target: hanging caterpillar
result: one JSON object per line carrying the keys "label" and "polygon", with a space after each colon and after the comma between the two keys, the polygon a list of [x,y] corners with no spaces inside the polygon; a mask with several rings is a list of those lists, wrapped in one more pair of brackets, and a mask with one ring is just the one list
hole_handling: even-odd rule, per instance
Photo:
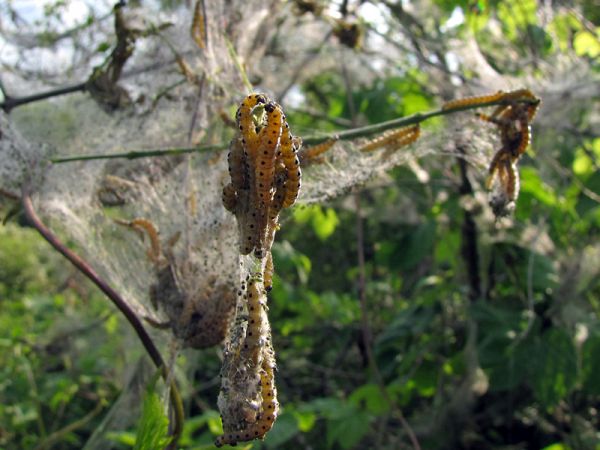
{"label": "hanging caterpillar", "polygon": [[[231,141],[228,159],[231,181],[223,188],[223,200],[225,207],[235,215],[240,233],[240,255],[253,253],[259,272],[248,278],[238,293],[237,316],[233,323],[225,348],[218,405],[222,418],[224,434],[216,439],[216,445],[220,446],[263,437],[272,427],[279,410],[274,383],[275,360],[267,314],[267,291],[272,287],[273,263],[271,249],[276,232],[279,228],[278,218],[282,209],[294,203],[300,189],[301,175],[297,153],[301,145],[301,139],[292,136],[284,114],[280,106],[261,94],[251,94],[243,100],[236,114],[237,136]],[[255,123],[256,111],[263,113],[260,119]]]}
{"label": "hanging caterpillar", "polygon": [[229,172],[231,179],[231,183],[236,190],[248,188],[248,168],[242,140],[240,137],[235,137],[230,144],[230,149],[228,155],[228,160]]}
{"label": "hanging caterpillar", "polygon": [[194,10],[193,14],[193,18],[191,28],[191,34],[193,39],[201,50],[205,48],[205,42],[207,38],[205,22],[205,16],[203,12],[204,7],[203,0],[197,0]]}
{"label": "hanging caterpillar", "polygon": [[301,186],[301,176],[302,176],[299,159],[297,155],[302,143],[301,139],[291,135],[287,123],[283,131],[281,147],[281,159],[287,171],[286,189],[283,203],[283,207],[289,207],[293,205],[299,193]]}
{"label": "hanging caterpillar", "polygon": [[[490,162],[486,184],[486,188],[491,191],[490,204],[496,216],[501,216],[506,214],[517,199],[520,186],[518,171],[516,165],[521,156],[526,150],[531,140],[531,129],[530,124],[536,113],[540,103],[539,99],[528,89],[520,89],[514,91],[495,94],[488,97],[495,97],[470,104],[477,104],[489,101],[501,100],[505,103],[498,105],[490,115],[482,114],[477,115],[480,119],[494,124],[498,127],[502,146],[494,155]],[[485,97],[479,97],[480,100]]]}
{"label": "hanging caterpillar", "polygon": [[261,202],[267,206],[270,204],[271,196],[271,191],[274,173],[275,155],[276,149],[279,145],[282,132],[282,123],[283,115],[281,109],[277,104],[270,102],[265,105],[265,110],[267,114],[267,123],[260,132],[260,147],[257,153],[255,170],[256,176],[256,191]]}
{"label": "hanging caterpillar", "polygon": [[250,150],[251,156],[254,159],[258,141],[258,134],[254,123],[253,112],[256,105],[268,103],[266,97],[262,94],[251,94],[243,100],[236,114],[237,124],[242,138],[242,142],[245,146],[246,151]]}
{"label": "hanging caterpillar", "polygon": [[[242,101],[236,114],[238,134],[231,142],[228,160],[232,187],[226,186],[223,193],[225,207],[236,215],[240,231],[240,251],[243,255],[253,252],[257,258],[263,259],[269,251],[277,224],[277,216],[282,208],[291,206],[297,198],[301,184],[300,162],[297,155],[302,140],[291,135],[287,121],[280,106],[262,94],[251,94]],[[254,122],[254,110],[259,107],[264,108],[264,115],[258,127]],[[278,201],[273,206],[276,196]]]}
{"label": "hanging caterpillar", "polygon": [[237,333],[240,342],[233,342],[230,347],[226,348],[223,372],[223,385],[219,399],[219,407],[222,413],[227,412],[227,416],[223,415],[224,434],[214,442],[217,447],[227,444],[234,445],[239,442],[263,437],[271,428],[277,416],[279,406],[276,397],[277,392],[274,383],[274,354],[271,342],[270,329],[266,313],[266,295],[260,274],[248,280],[246,300],[247,322],[245,333]]}

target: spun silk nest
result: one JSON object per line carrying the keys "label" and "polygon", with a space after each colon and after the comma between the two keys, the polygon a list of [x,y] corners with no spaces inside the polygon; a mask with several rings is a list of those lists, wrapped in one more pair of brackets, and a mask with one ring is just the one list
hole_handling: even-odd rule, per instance
{"label": "spun silk nest", "polygon": [[[238,318],[240,289],[247,293],[264,288],[264,279],[256,277],[256,258],[240,255],[239,230],[235,217],[223,207],[222,190],[229,182],[227,151],[217,150],[181,155],[132,159],[98,159],[60,164],[47,164],[49,157],[106,154],[147,149],[190,147],[193,143],[220,144],[231,141],[234,132],[223,120],[222,115],[233,119],[232,112],[246,94],[239,66],[249,61],[261,61],[268,40],[265,32],[275,19],[269,12],[273,4],[237,2],[231,9],[207,1],[207,24],[201,48],[191,39],[187,27],[174,27],[165,31],[166,37],[186,59],[186,82],[168,93],[168,98],[157,95],[182,77],[182,64],[167,63],[150,73],[144,72],[127,77],[122,84],[140,100],[129,108],[108,113],[93,97],[78,94],[53,101],[50,116],[47,108],[27,107],[9,119],[1,112],[3,135],[0,148],[4,157],[0,159],[1,189],[16,193],[25,184],[33,187],[35,206],[49,225],[66,241],[74,243],[91,265],[116,289],[138,315],[157,328],[163,328],[179,347],[207,348],[221,343]],[[452,152],[444,135],[423,130],[420,139],[392,152],[385,147],[362,153],[370,138],[328,142],[327,152],[302,159],[302,188],[296,203],[322,202],[340,195],[392,168],[431,153]],[[256,388],[251,394],[258,399],[276,392],[269,384],[274,366],[272,347],[268,346],[260,367],[253,375]],[[174,56],[156,42],[136,51],[131,64],[141,66],[157,59],[167,61]],[[478,137],[468,136],[478,149],[471,162],[483,170],[490,159],[491,144]],[[264,326],[260,332],[270,336],[268,320],[261,316]],[[229,39],[220,30],[219,23],[229,24]],[[236,437],[224,437],[221,443],[234,442]],[[253,414],[241,408],[236,414]],[[256,422],[262,426],[266,419],[259,417]],[[246,305],[244,315],[253,316]]]}

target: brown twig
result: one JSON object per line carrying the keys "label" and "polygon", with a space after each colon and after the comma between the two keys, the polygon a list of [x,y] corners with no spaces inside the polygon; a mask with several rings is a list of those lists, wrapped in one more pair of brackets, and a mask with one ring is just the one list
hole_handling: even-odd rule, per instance
{"label": "brown twig", "polygon": [[169,371],[160,353],[138,317],[125,301],[107,282],[102,279],[88,263],[63,244],[45,225],[37,215],[33,206],[30,193],[25,186],[22,193],[22,203],[26,218],[30,223],[55,250],[59,252],[100,289],[113,303],[125,317],[135,331],[148,354],[166,382],[170,381],[170,396],[175,414],[173,438],[169,448],[174,448],[183,428],[183,407],[181,397],[174,381],[170,380]]}

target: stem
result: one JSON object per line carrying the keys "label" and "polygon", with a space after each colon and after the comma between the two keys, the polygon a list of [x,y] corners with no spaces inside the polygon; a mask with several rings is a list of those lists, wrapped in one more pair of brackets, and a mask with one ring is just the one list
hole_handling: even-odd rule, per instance
{"label": "stem", "polygon": [[[52,247],[60,253],[97,286],[113,303],[125,317],[135,331],[154,364],[161,372],[162,377],[168,384],[169,372],[160,353],[138,317],[121,296],[105,281],[96,273],[88,263],[63,244],[43,223],[37,215],[32,203],[31,196],[25,186],[22,193],[22,203],[26,218],[30,223]],[[175,413],[173,439],[170,446],[175,445],[181,434],[183,427],[183,404],[175,382],[170,380],[170,397]]]}
{"label": "stem", "polygon": [[172,156],[197,152],[206,152],[218,150],[223,150],[227,148],[229,144],[217,144],[213,145],[204,145],[193,147],[179,147],[167,149],[162,149],[142,151],[133,151],[124,153],[106,154],[83,155],[59,158],[56,158],[49,160],[53,163],[63,163],[77,161],[112,159],[122,158],[129,159],[134,159],[146,157],[167,156]]}
{"label": "stem", "polygon": [[361,210],[360,193],[356,193],[355,198],[357,220],[356,224],[357,244],[357,253],[359,269],[358,291],[359,297],[361,316],[361,325],[363,341],[368,362],[380,392],[390,408],[395,412],[400,422],[402,427],[408,436],[414,450],[422,450],[415,434],[410,425],[406,420],[400,408],[397,407],[390,397],[386,389],[384,380],[373,354],[372,341],[372,335],[368,319],[368,309],[365,290],[366,282],[364,248],[364,233],[363,220],[361,216]]}
{"label": "stem", "polygon": [[56,89],[23,97],[14,97],[6,96],[4,101],[0,103],[0,109],[1,109],[8,113],[15,107],[53,97],[86,90],[86,82],[82,82],[77,84]]}
{"label": "stem", "polygon": [[[389,129],[416,124],[438,116],[443,116],[463,111],[472,110],[495,105],[507,104],[507,100],[501,99],[472,105],[466,105],[449,108],[442,108],[424,113],[417,113],[410,116],[391,120],[372,125],[341,131],[335,131],[328,134],[310,135],[303,138],[303,143],[310,145],[317,144],[336,137],[340,140],[349,140],[380,133]],[[79,155],[68,157],[50,159],[51,163],[63,163],[77,161],[124,158],[131,159],[146,157],[166,156],[226,149],[229,144],[223,143],[214,145],[204,145],[193,147],[179,147],[164,149],[157,149],[142,151],[135,151],[122,153],[106,154]],[[535,105],[539,104],[540,100],[525,99],[513,100],[509,101]]]}

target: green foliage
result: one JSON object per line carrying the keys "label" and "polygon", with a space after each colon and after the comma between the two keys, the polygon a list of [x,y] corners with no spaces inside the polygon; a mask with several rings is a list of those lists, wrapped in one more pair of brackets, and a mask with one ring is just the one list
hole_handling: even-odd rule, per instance
{"label": "green foliage", "polygon": [[[109,333],[102,325],[109,316],[105,301],[96,294],[89,296],[87,284],[73,274],[60,257],[32,230],[8,224],[0,228],[0,302],[0,329],[4,330],[0,337],[0,447],[8,450],[30,448],[46,442],[52,434],[71,424],[79,424],[71,431],[65,431],[62,441],[73,448],[82,446],[81,433],[89,435],[97,424],[102,405],[116,395],[115,381],[108,375],[123,362],[113,352],[120,339],[121,327],[115,327]],[[65,285],[66,279],[81,292],[86,293],[87,299],[83,300],[72,291],[56,287]],[[89,411],[98,411],[88,417]],[[80,302],[87,303],[84,309]]]}
{"label": "green foliage", "polygon": [[[489,220],[483,184],[485,175],[480,165],[466,165],[471,192],[465,192],[456,158],[437,152],[417,162],[429,178],[423,182],[414,168],[400,167],[359,191],[329,203],[298,207],[283,220],[273,250],[276,272],[268,307],[279,364],[276,379],[283,411],[265,440],[238,446],[245,449],[316,449],[406,448],[409,443],[399,413],[418,433],[422,449],[469,449],[541,448],[547,450],[599,448],[597,406],[600,395],[600,250],[598,245],[600,234],[600,140],[595,133],[594,111],[587,105],[571,105],[569,123],[534,123],[533,145],[519,163],[521,187],[514,217],[496,222]],[[99,403],[113,405],[132,356],[128,329],[98,294],[79,279],[31,230],[11,225],[0,228],[0,380],[0,449],[33,448],[87,414]],[[576,2],[586,17],[560,5],[548,22],[537,1],[433,1],[422,21],[423,31],[410,22],[413,2],[404,2],[400,16],[387,15],[392,34],[408,27],[408,38],[437,45],[441,50],[388,63],[384,71],[374,70],[364,81],[350,85],[338,68],[321,70],[297,85],[309,109],[334,118],[375,123],[434,108],[442,101],[436,94],[454,91],[444,75],[426,70],[449,55],[443,44],[449,40],[475,37],[489,66],[519,84],[543,77],[544,66],[559,66],[564,59],[579,58],[597,72],[599,12],[593,1]],[[179,447],[208,450],[222,430],[217,408],[219,353],[209,350],[184,354],[197,370],[181,374],[188,415]],[[167,416],[153,383],[144,397],[140,422],[114,434],[117,448],[161,448],[167,443]],[[105,411],[63,436],[57,448],[81,448],[105,416]],[[330,120],[290,111],[294,129],[329,132],[336,128]],[[60,142],[62,136],[41,122],[37,138]],[[472,126],[468,116],[455,116],[456,122],[433,125],[450,129]],[[48,113],[52,105],[42,104],[24,114],[39,122],[38,113]],[[464,22],[449,30],[443,28],[452,14],[463,13]],[[466,160],[471,162],[483,155],[468,142]],[[468,66],[459,69],[468,81],[473,76]],[[365,266],[358,264],[359,244],[364,252]],[[380,64],[376,56],[364,54],[364,61]],[[66,115],[62,121],[75,127],[77,119]],[[56,287],[73,284],[79,294]],[[476,246],[476,256],[468,256],[468,243]],[[58,15],[63,8],[59,2],[49,14]],[[361,241],[356,233],[359,221],[364,233]],[[95,50],[105,52],[108,46],[102,41]],[[393,4],[375,4],[385,11]],[[182,2],[162,2],[171,8]]]}
{"label": "green foliage", "polygon": [[165,407],[156,391],[156,386],[157,376],[147,388],[142,407],[142,414],[137,429],[137,433],[135,441],[134,450],[158,450],[162,449],[169,443],[170,439],[168,435],[169,420],[165,412]]}

